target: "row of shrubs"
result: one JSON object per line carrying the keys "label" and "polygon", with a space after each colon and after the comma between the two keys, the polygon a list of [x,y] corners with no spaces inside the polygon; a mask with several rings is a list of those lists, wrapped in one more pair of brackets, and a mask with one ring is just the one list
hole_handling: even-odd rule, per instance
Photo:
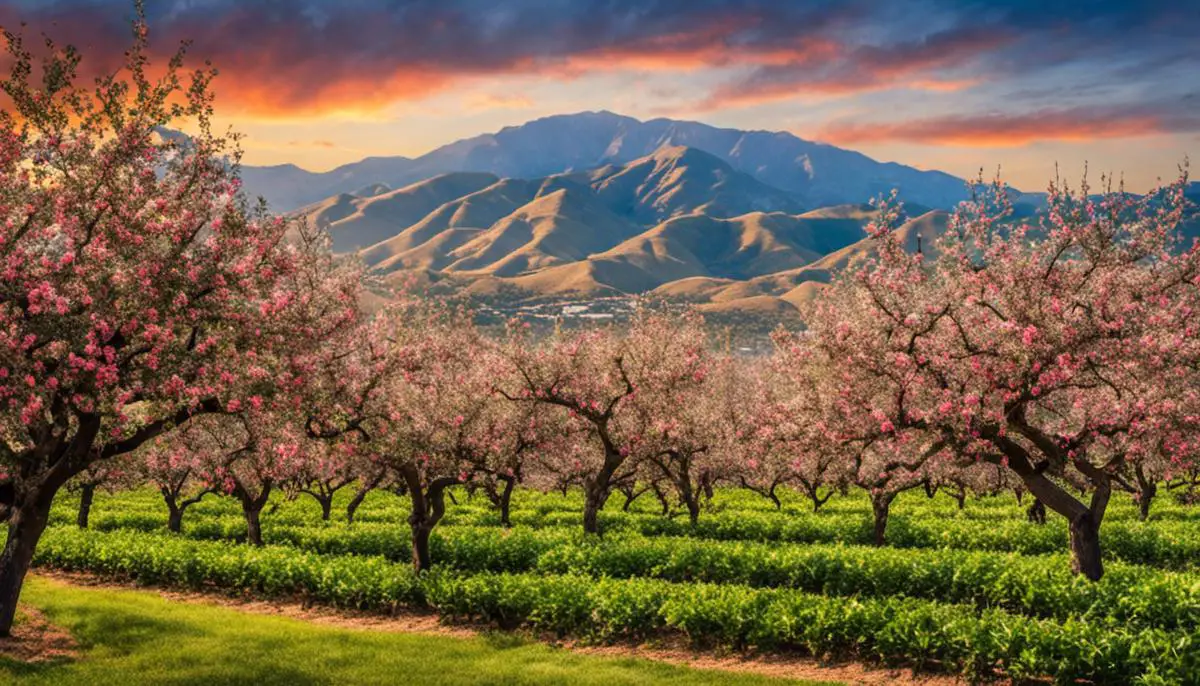
{"label": "row of shrubs", "polygon": [[[870,522],[863,518],[832,518],[808,515],[787,517],[761,513],[718,513],[702,519],[693,527],[685,520],[607,512],[601,514],[601,522],[608,534],[634,534],[651,537],[687,537],[712,540],[869,545],[873,539]],[[891,547],[907,549],[951,549],[1008,552],[1030,555],[1057,554],[1067,550],[1068,536],[1066,523],[1055,518],[1043,526],[1020,521],[987,522],[930,518],[922,520],[896,516],[890,519],[887,537]],[[1114,522],[1103,525],[1101,539],[1105,558],[1169,569],[1188,569],[1200,566],[1200,526],[1192,522]],[[343,522],[314,522],[291,516],[263,517],[268,536],[306,537],[310,544],[328,552],[364,552],[370,554],[389,554],[408,537],[402,518],[388,523],[362,522],[348,528]],[[212,539],[244,538],[246,525],[237,514],[185,519],[184,531],[189,537]],[[153,531],[165,528],[165,516],[152,512],[136,510],[92,516],[91,527],[103,531],[125,529]],[[564,512],[540,514],[525,511],[513,513],[513,522],[517,527],[575,532],[580,529],[579,513]],[[440,528],[463,526],[500,528],[494,512],[477,510],[449,513]],[[357,535],[356,531],[384,526],[389,532],[383,549],[370,542],[377,534]]]}
{"label": "row of shrubs", "polygon": [[98,533],[62,527],[49,530],[39,547],[36,564],[136,579],[141,582],[192,587],[212,586],[273,596],[300,596],[312,601],[362,609],[392,610],[399,606],[428,606],[450,617],[475,619],[596,640],[644,638],[677,632],[698,644],[775,650],[794,649],[820,656],[838,655],[933,667],[977,677],[999,672],[1018,679],[1050,676],[1066,682],[1081,678],[1100,683],[1196,683],[1200,676],[1200,633],[1122,627],[1075,618],[1060,622],[1017,615],[1004,611],[907,598],[826,597],[792,589],[764,589],[735,584],[675,583],[658,579],[620,579],[571,574],[563,575],[443,572],[414,577],[405,566],[379,557],[322,555],[287,547],[259,548],[133,532]]}
{"label": "row of shrubs", "polygon": [[[1142,566],[1112,563],[1099,584],[1071,574],[1066,556],[1028,556],[982,551],[881,549],[867,546],[785,544],[621,535],[598,540],[584,537],[574,530],[521,528],[508,531],[484,527],[445,527],[434,531],[430,550],[438,564],[469,572],[527,572],[623,578],[651,577],[680,582],[698,581],[800,589],[827,595],[883,597],[895,595],[968,603],[983,607],[999,607],[1036,616],[1063,618],[1074,616],[1165,628],[1200,628],[1200,575],[1168,572]],[[411,550],[407,533],[396,525],[369,525],[349,527],[266,527],[266,541],[324,554],[381,556],[396,562],[410,560]],[[213,539],[223,538],[199,526],[187,535]]]}
{"label": "row of shrubs", "polygon": [[[944,495],[931,500],[917,491],[902,495],[892,507],[896,519],[918,520],[939,519],[1002,521],[1021,522],[1024,518],[1024,508],[1009,496],[984,497],[970,500],[966,509],[959,512],[953,500]],[[783,519],[812,516],[809,505],[797,495],[791,495],[786,511],[780,513],[758,495],[737,489],[720,489],[705,517],[734,514]],[[581,496],[574,491],[566,495],[522,489],[514,496],[513,513],[519,518],[537,519],[549,516],[565,516],[578,519],[582,506]],[[147,489],[98,498],[97,514],[113,509],[123,513],[138,512],[148,515],[160,514],[165,518],[165,508],[158,493]],[[408,500],[383,491],[371,493],[355,515],[362,522],[403,522],[408,516]],[[867,498],[854,494],[838,497],[825,504],[817,517],[821,519],[851,518],[860,521],[870,518],[871,506]],[[270,515],[281,522],[298,525],[319,523],[319,509],[309,497],[300,494],[293,503],[277,497],[278,509]],[[1153,510],[1152,521],[1200,523],[1200,513],[1193,508],[1179,506],[1161,498]],[[212,496],[189,509],[189,516],[204,517],[238,515],[238,504],[231,499]],[[616,516],[639,516],[660,519],[658,504],[646,496],[637,502],[632,512],[624,513],[620,507],[620,494],[611,497],[606,513]],[[460,497],[459,504],[450,507],[451,516],[496,518],[491,505],[484,498],[465,499]],[[1138,517],[1136,505],[1120,498],[1109,505],[1106,522],[1131,522]],[[74,502],[61,501],[54,511],[55,521],[67,522],[75,519]],[[338,496],[334,511],[337,518],[342,518],[351,489],[346,487]]]}

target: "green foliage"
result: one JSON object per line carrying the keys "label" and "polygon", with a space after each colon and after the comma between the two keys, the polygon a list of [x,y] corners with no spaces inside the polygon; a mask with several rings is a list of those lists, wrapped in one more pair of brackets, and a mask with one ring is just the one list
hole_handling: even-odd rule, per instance
{"label": "green foliage", "polygon": [[946,670],[967,675],[1150,684],[1196,683],[1200,676],[1200,571],[1192,571],[1200,557],[1200,528],[1192,511],[1166,502],[1150,522],[1137,522],[1133,506],[1116,501],[1102,532],[1107,574],[1096,584],[1069,573],[1064,523],[1053,519],[1045,527],[1028,524],[1013,499],[979,498],[961,512],[947,499],[904,494],[894,506],[887,549],[861,545],[869,536],[869,505],[860,497],[836,498],[815,515],[793,494],[785,494],[783,511],[746,492],[720,491],[697,526],[648,511],[658,504],[637,502],[629,513],[611,505],[602,515],[607,534],[601,539],[580,533],[579,496],[520,492],[514,502],[512,529],[502,529],[485,501],[460,499],[430,540],[436,570],[418,579],[411,572],[406,500],[387,493],[371,494],[352,525],[324,521],[308,499],[280,500],[262,516],[266,548],[240,546],[246,528],[236,504],[225,498],[208,499],[187,512],[182,535],[165,534],[165,510],[154,494],[143,491],[99,499],[92,517],[94,532],[75,529],[72,507],[59,503],[35,563],[194,589],[208,587],[378,611],[428,606],[449,617],[470,618],[594,641],[644,640],[677,633],[700,645],[805,652]]}

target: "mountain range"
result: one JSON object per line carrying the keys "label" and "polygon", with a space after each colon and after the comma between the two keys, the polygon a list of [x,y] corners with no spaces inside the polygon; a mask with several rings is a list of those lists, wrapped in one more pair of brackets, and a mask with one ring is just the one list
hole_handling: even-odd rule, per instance
{"label": "mountain range", "polygon": [[[383,280],[398,284],[420,283],[434,292],[463,296],[492,307],[562,305],[649,294],[691,304],[710,314],[793,321],[837,271],[873,252],[864,230],[875,212],[865,201],[896,186],[912,219],[899,229],[907,244],[930,246],[947,225],[951,208],[966,196],[966,182],[941,173],[876,162],[859,154],[780,133],[744,132],[670,120],[640,121],[603,112],[552,117],[451,144],[418,158],[372,158],[319,175],[290,166],[244,169],[246,188],[284,206],[318,195],[292,213],[328,230],[336,253],[355,253]],[[1028,216],[1043,210],[1045,195],[1011,192],[1018,215]],[[1193,184],[1189,195],[1200,195],[1200,184]],[[1194,222],[1187,233],[1200,233]]]}
{"label": "mountain range", "polygon": [[802,139],[786,132],[748,131],[716,127],[696,122],[662,119],[644,121],[603,111],[551,116],[445,145],[418,157],[371,157],[324,172],[311,172],[290,164],[243,168],[243,179],[250,193],[263,196],[276,211],[290,211],[333,196],[381,184],[394,189],[449,172],[483,172],[506,178],[535,178],[594,169],[608,165],[625,165],[665,147],[681,146],[706,152],[759,181],[788,193],[808,208],[862,202],[897,188],[905,199],[928,207],[949,208],[966,197],[964,181],[939,171],[924,171],[900,164],[878,162],[860,153]]}

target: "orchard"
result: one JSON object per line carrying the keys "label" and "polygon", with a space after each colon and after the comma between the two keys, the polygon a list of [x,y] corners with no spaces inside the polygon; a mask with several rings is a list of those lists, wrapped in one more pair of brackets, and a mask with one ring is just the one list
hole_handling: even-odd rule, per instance
{"label": "orchard", "polygon": [[[483,330],[459,305],[393,293],[383,311],[366,312],[367,282],[360,264],[333,254],[322,231],[248,202],[239,187],[236,139],[213,133],[209,70],[184,75],[182,52],[153,76],[146,59],[146,27],[139,22],[123,72],[80,87],[76,52],[57,48],[39,65],[17,35],[9,32],[10,74],[0,85],[12,106],[0,115],[0,497],[8,534],[0,560],[0,634],[8,635],[31,564],[166,585],[220,588],[386,612],[404,606],[603,641],[675,632],[699,644],[829,654],[954,671],[974,677],[1082,677],[1111,684],[1145,676],[1194,683],[1200,624],[1200,514],[1191,506],[1200,463],[1200,250],[1181,243],[1187,176],[1144,196],[1052,184],[1045,213],[1016,218],[1003,185],[977,183],[942,235],[912,253],[897,235],[904,209],[892,198],[879,203],[870,257],[843,270],[806,313],[804,330],[776,332],[771,354],[748,356],[722,350],[699,314],[643,304],[629,322],[538,336],[516,320],[499,333]],[[165,128],[186,128],[187,141],[161,135]]]}

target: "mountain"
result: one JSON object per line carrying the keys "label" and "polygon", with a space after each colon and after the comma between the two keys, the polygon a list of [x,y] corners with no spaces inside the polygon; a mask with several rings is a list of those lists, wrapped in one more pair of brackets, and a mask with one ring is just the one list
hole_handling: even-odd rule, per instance
{"label": "mountain", "polygon": [[[775,298],[800,309],[812,301],[836,273],[876,254],[873,242],[862,234],[861,227],[871,218],[867,214],[859,226],[860,239],[798,267],[779,270],[745,278],[692,278],[668,282],[656,288],[652,293],[666,298],[697,304],[720,304],[724,310],[731,310],[761,302],[763,298]],[[908,251],[916,252],[919,244],[922,251],[929,255],[935,241],[949,226],[950,213],[939,210],[932,210],[910,219],[897,229],[898,235]],[[851,208],[829,208],[834,215],[852,214]]]}
{"label": "mountain", "polygon": [[759,182],[750,175],[735,171],[731,166],[712,155],[694,148],[666,145],[646,156],[622,165],[608,165],[576,177],[586,181],[594,190],[601,201],[614,208],[626,212],[642,223],[660,221],[676,216],[700,212],[713,217],[729,217],[749,211],[784,212],[797,212],[801,210],[801,203],[789,194]]}
{"label": "mountain", "polygon": [[302,209],[297,214],[317,226],[327,229],[331,235],[334,250],[338,252],[350,252],[369,246],[392,237],[401,229],[414,224],[446,202],[481,189],[499,181],[495,176],[488,174],[459,172],[448,174],[368,197],[364,197],[343,193]]}
{"label": "mountain", "polygon": [[514,276],[544,268],[586,259],[590,255],[605,250],[642,230],[638,225],[614,213],[584,188],[563,187],[543,194],[492,225],[452,252],[453,261],[445,269],[460,272],[484,272],[497,276]]}
{"label": "mountain", "polygon": [[[779,213],[803,209],[789,193],[767,186],[703,151],[679,147],[666,147],[624,165],[609,165],[593,170],[534,179],[501,179],[486,173],[456,171],[367,198],[343,193],[303,208],[295,214],[330,231],[336,252],[360,251],[365,262],[382,272],[418,269],[481,273],[507,277],[590,258],[665,221],[686,217],[717,220],[768,210]],[[750,248],[763,250],[762,263],[773,259],[790,267],[854,240],[824,237],[810,230],[798,239],[810,241],[814,247],[803,247],[806,258],[781,260],[773,243],[760,246],[747,239]],[[689,240],[695,251],[703,251],[704,236],[698,234]]]}
{"label": "mountain", "polygon": [[[275,210],[288,211],[377,183],[397,188],[450,172],[481,172],[507,178],[540,178],[613,166],[624,167],[666,148],[685,148],[706,152],[757,181],[788,193],[795,202],[807,207],[860,203],[896,187],[904,200],[929,207],[949,208],[966,197],[965,181],[941,172],[920,170],[895,163],[881,163],[859,153],[802,139],[786,132],[746,131],[715,127],[696,122],[661,119],[643,121],[605,111],[552,116],[445,145],[419,157],[372,157],[322,173],[310,172],[291,165],[243,168],[243,179],[249,194],[264,196]],[[780,206],[756,209],[786,209]]]}

